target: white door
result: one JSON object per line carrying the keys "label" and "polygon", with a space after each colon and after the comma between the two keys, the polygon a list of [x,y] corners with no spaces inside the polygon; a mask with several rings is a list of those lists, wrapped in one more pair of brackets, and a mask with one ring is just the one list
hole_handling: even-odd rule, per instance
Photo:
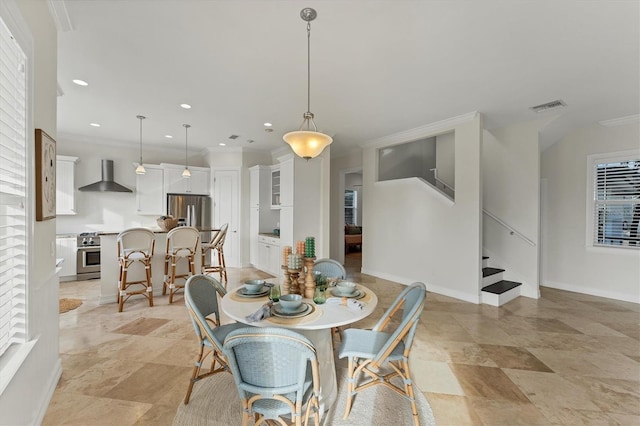
{"label": "white door", "polygon": [[214,226],[220,226],[225,223],[229,223],[224,249],[226,265],[229,267],[240,267],[240,240],[238,231],[240,222],[239,217],[239,202],[240,198],[239,175],[239,170],[217,170],[213,169],[213,178]]}

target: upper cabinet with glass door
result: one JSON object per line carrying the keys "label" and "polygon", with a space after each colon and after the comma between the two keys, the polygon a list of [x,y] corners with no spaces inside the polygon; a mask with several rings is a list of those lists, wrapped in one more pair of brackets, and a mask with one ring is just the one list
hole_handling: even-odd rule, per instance
{"label": "upper cabinet with glass door", "polygon": [[271,209],[280,209],[281,203],[281,189],[280,170],[280,166],[274,166],[271,171]]}

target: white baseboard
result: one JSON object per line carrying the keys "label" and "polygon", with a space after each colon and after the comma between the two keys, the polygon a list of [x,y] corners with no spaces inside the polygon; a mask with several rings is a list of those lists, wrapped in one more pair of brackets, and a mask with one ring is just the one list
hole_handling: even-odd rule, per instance
{"label": "white baseboard", "polygon": [[[434,284],[425,282],[427,291],[439,294],[472,303],[476,304],[480,304],[480,294],[470,294]],[[391,274],[362,267],[361,273],[387,280],[392,281],[405,285],[409,285],[414,282],[421,280],[407,277],[402,277]]]}
{"label": "white baseboard", "polygon": [[52,370],[51,369],[52,373],[49,379],[46,390],[39,408],[35,414],[35,420],[34,424],[42,424],[45,415],[48,408],[53,395],[62,373],[62,367],[60,358],[58,358],[56,362],[55,366]]}
{"label": "white baseboard", "polygon": [[552,288],[601,297],[640,304],[640,295],[636,295],[625,293],[606,291],[608,290],[597,289],[575,285],[575,284],[562,283],[548,280],[544,280],[542,286]]}

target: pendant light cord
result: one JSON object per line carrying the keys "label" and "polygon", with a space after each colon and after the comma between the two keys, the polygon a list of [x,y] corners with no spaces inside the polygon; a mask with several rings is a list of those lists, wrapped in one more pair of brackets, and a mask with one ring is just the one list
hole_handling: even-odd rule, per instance
{"label": "pendant light cord", "polygon": [[140,158],[139,160],[141,166],[142,164],[142,120],[144,119],[140,118],[139,117],[140,123]]}
{"label": "pendant light cord", "polygon": [[310,108],[310,41],[311,23],[307,21],[307,29],[308,59],[308,105],[307,112],[311,113]]}
{"label": "pendant light cord", "polygon": [[188,169],[188,127],[190,126],[186,125],[185,126],[185,168]]}

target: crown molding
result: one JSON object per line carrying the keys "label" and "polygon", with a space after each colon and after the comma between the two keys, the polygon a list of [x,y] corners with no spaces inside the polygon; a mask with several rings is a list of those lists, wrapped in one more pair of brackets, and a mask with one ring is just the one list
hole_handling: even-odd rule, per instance
{"label": "crown molding", "polygon": [[404,131],[376,139],[360,144],[361,148],[374,148],[391,145],[399,143],[412,141],[446,131],[451,130],[457,126],[471,121],[477,117],[478,113],[477,110],[469,113],[450,118],[426,125]]}
{"label": "crown molding", "polygon": [[635,115],[600,121],[598,123],[603,126],[607,127],[624,126],[622,125],[636,124],[640,122],[640,114],[635,114]]}
{"label": "crown molding", "polygon": [[74,27],[72,23],[67,10],[65,0],[48,0],[47,2],[56,27],[59,32],[65,32],[74,31]]}

